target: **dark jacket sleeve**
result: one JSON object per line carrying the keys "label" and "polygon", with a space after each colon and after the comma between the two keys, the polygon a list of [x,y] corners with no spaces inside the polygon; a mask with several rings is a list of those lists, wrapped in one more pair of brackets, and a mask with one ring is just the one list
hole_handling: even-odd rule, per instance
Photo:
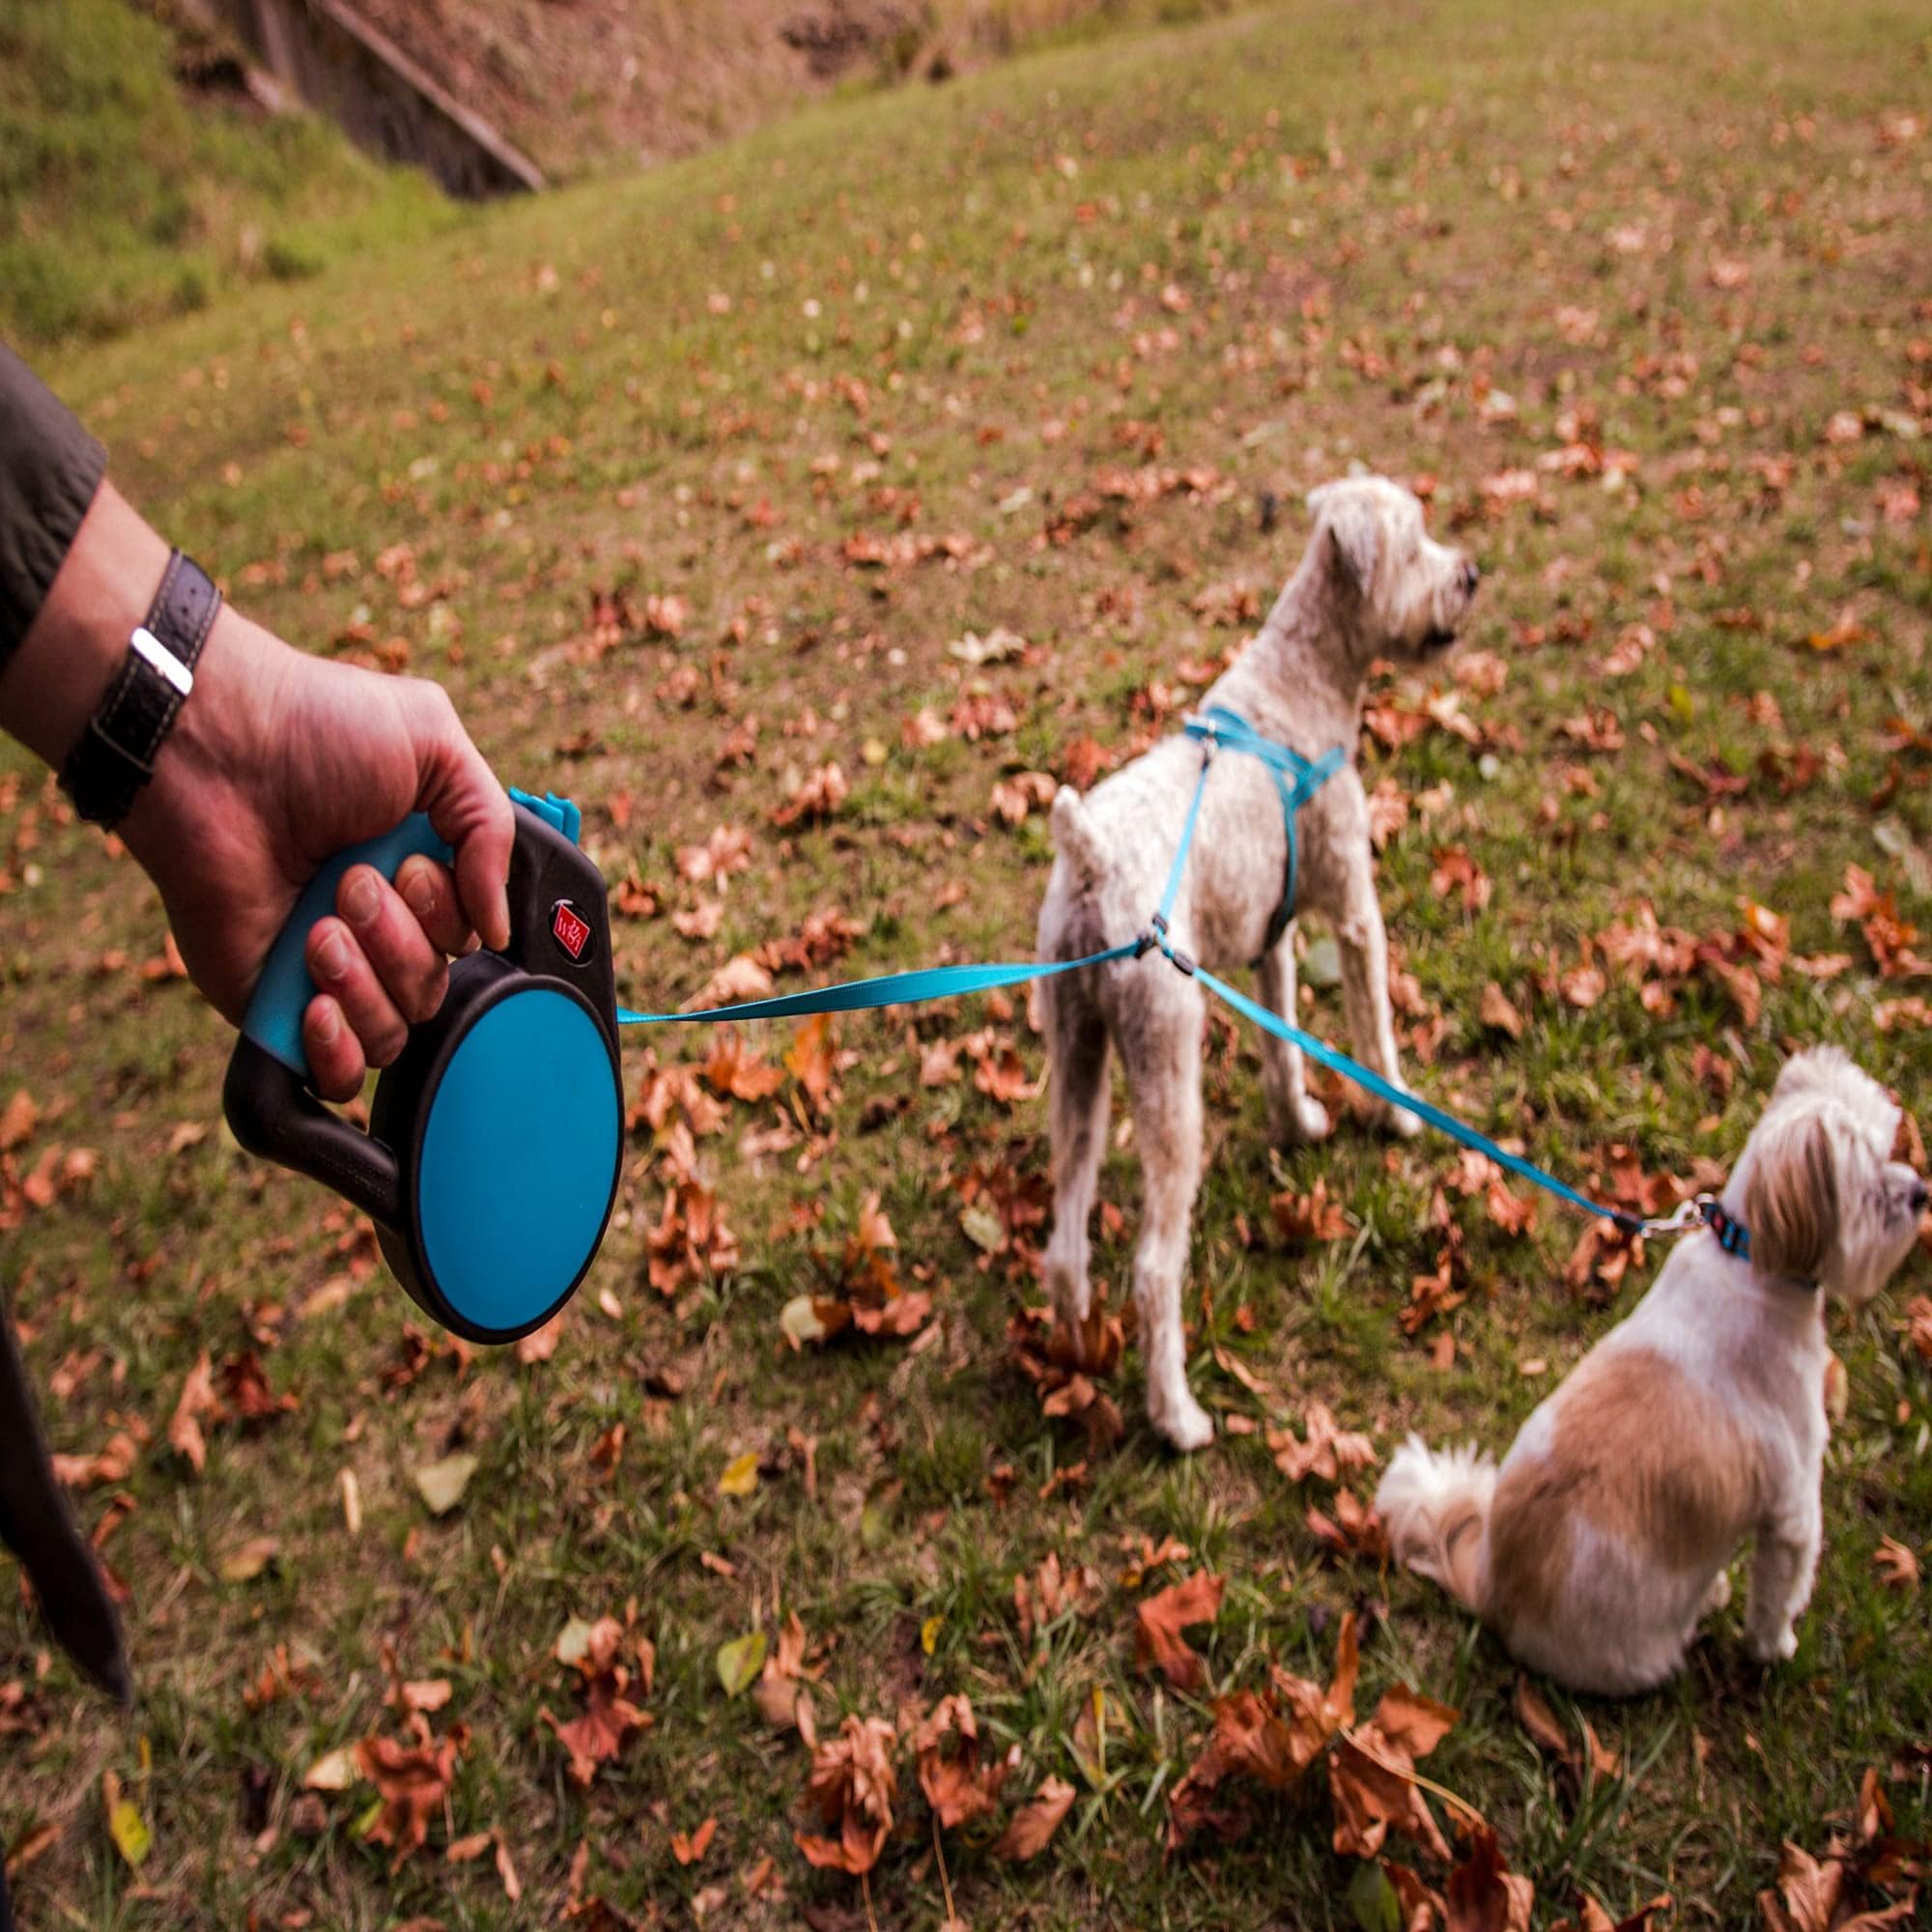
{"label": "dark jacket sleeve", "polygon": [[4,668],[32,624],[99,485],[105,467],[104,451],[8,347],[0,343],[0,670]]}

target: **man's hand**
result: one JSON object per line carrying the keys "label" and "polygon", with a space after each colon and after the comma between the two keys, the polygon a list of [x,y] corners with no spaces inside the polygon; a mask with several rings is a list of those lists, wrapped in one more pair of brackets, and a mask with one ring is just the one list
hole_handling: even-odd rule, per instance
{"label": "man's hand", "polygon": [[455,874],[424,856],[405,861],[393,885],[366,865],[347,871],[336,894],[336,913],[311,928],[305,956],[319,990],[303,1018],[303,1042],[316,1091],[342,1099],[359,1089],[367,1065],[387,1065],[402,1050],[409,1027],[434,1015],[446,990],[446,958],[484,941],[498,948],[509,939],[505,887],[514,827],[508,797],[466,734],[440,686],[340,666],[297,652],[225,608],[203,653],[194,693],[122,834],[159,889],[185,963],[197,985],[231,1021],[239,1022],[264,960],[308,878],[336,851],[386,831],[419,809],[456,852]]}
{"label": "man's hand", "polygon": [[[227,1019],[239,1024],[268,952],[307,881],[327,858],[422,810],[456,853],[455,874],[422,856],[405,862],[393,886],[366,866],[344,874],[333,917],[318,921],[307,940],[307,962],[320,989],[303,1017],[303,1041],[316,1092],[340,1100],[357,1092],[369,1065],[385,1065],[401,1051],[408,1027],[434,1014],[446,987],[446,959],[482,940],[496,948],[508,943],[506,882],[515,826],[508,797],[468,737],[441,688],[420,680],[393,678],[308,657],[224,606],[197,665],[193,688],[121,834],[158,888],[191,979]],[[168,548],[109,484],[100,487],[38,616],[0,681],[0,723],[58,767],[115,672],[160,580]]]}

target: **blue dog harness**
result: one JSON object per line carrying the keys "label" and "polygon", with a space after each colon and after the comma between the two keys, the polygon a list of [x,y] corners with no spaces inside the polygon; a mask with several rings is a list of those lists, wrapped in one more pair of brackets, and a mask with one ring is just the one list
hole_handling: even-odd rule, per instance
{"label": "blue dog harness", "polygon": [[1204,753],[1197,802],[1217,746],[1242,753],[1260,760],[1274,781],[1283,813],[1286,838],[1285,876],[1282,895],[1268,923],[1264,943],[1253,965],[1272,952],[1293,918],[1296,907],[1298,864],[1296,817],[1299,809],[1346,763],[1345,750],[1337,745],[1317,760],[1309,760],[1292,749],[1262,737],[1236,713],[1217,703],[1184,723],[1184,733],[1203,742]]}

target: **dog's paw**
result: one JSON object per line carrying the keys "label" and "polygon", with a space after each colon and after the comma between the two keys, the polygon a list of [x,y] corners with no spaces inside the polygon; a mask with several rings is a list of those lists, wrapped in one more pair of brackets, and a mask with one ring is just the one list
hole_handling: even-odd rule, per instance
{"label": "dog's paw", "polygon": [[1401,1140],[1412,1140],[1422,1132],[1423,1123],[1417,1116],[1406,1109],[1381,1104],[1377,1108],[1376,1122],[1381,1130]]}
{"label": "dog's paw", "polygon": [[1769,1665],[1789,1661],[1796,1654],[1798,1639],[1794,1625],[1787,1624],[1772,1634],[1754,1630],[1747,1635],[1747,1647],[1754,1660],[1763,1664]]}
{"label": "dog's paw", "polygon": [[1045,1266],[1046,1283],[1057,1320],[1065,1326],[1077,1330],[1087,1321],[1092,1304],[1092,1282],[1085,1266],[1075,1266],[1061,1260],[1049,1249]]}
{"label": "dog's paw", "polygon": [[1732,1589],[1731,1579],[1727,1571],[1719,1570],[1707,1592],[1701,1610],[1700,1615],[1716,1614],[1726,1608],[1731,1601]]}
{"label": "dog's paw", "polygon": [[1150,1416],[1156,1430],[1180,1453],[1189,1453],[1207,1446],[1214,1437],[1214,1424],[1209,1416],[1191,1396],[1183,1393],[1179,1400],[1165,1405],[1157,1411],[1151,1408]]}
{"label": "dog's paw", "polygon": [[1303,1095],[1296,1101],[1271,1111],[1271,1139],[1278,1146],[1289,1148],[1314,1144],[1326,1138],[1331,1130],[1331,1119],[1325,1104],[1311,1095]]}

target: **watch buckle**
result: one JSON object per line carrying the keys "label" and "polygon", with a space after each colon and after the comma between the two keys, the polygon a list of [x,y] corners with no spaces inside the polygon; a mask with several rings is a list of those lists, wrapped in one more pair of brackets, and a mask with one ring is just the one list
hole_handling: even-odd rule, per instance
{"label": "watch buckle", "polygon": [[185,698],[191,693],[194,679],[191,668],[169,651],[146,625],[135,627],[129,640],[130,648],[178,694]]}

